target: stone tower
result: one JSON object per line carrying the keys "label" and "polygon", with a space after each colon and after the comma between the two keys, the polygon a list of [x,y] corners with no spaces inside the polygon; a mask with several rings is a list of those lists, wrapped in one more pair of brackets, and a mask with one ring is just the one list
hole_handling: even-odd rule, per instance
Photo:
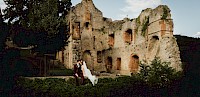
{"label": "stone tower", "polygon": [[109,18],[103,17],[102,12],[96,8],[92,1],[93,0],[82,0],[82,2],[73,7],[70,11],[70,15],[67,17],[68,25],[70,25],[70,32],[69,45],[65,47],[65,50],[58,53],[57,58],[65,64],[66,68],[73,68],[73,64],[77,61],[76,60],[81,58],[86,61],[87,65],[90,70],[101,71],[105,71],[114,73],[118,73],[128,75],[139,71],[139,62],[143,62],[144,60],[149,63],[156,57],[158,57],[163,61],[172,63],[169,65],[177,70],[181,70],[181,66],[180,54],[178,46],[176,40],[173,36],[173,21],[171,18],[170,10],[166,5],[161,5],[154,9],[148,8],[142,11],[138,17],[133,19],[125,18],[122,20],[113,21]]}

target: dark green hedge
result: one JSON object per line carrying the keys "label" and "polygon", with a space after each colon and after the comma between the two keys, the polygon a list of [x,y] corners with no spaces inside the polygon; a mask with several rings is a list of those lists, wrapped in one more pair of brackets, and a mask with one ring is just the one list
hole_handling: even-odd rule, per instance
{"label": "dark green hedge", "polygon": [[61,69],[57,68],[59,69],[49,70],[49,72],[48,72],[50,76],[73,76],[73,70],[71,69],[67,69],[65,68]]}
{"label": "dark green hedge", "polygon": [[12,94],[15,96],[20,97],[128,97],[149,96],[154,96],[159,95],[168,96],[172,96],[174,95],[173,91],[169,93],[167,92],[172,88],[170,85],[174,83],[169,83],[169,85],[169,86],[159,87],[157,86],[153,86],[142,80],[137,78],[137,76],[123,76],[125,77],[120,77],[112,79],[113,78],[100,78],[98,84],[94,86],[90,83],[88,79],[85,81],[85,85],[77,86],[75,84],[75,79],[73,78],[68,79],[70,80],[65,81],[64,79],[50,78],[42,80],[43,79],[38,79],[32,80],[24,78],[20,78],[17,82]]}
{"label": "dark green hedge", "polygon": [[76,86],[75,83],[75,79],[71,78],[66,81],[65,79],[52,78],[48,78],[43,80],[42,79],[38,79],[32,80],[24,78],[19,78],[16,83],[15,86],[12,91],[11,96],[24,97],[147,97],[151,96],[156,97],[165,96],[169,97],[176,96],[180,96],[181,93],[182,79],[181,73],[175,72],[176,71],[172,69],[174,68],[168,67],[168,64],[170,63],[162,62],[159,59],[155,59],[150,66],[148,65],[142,64],[141,67],[141,72],[137,74],[135,74],[131,76],[123,76],[115,78],[99,78],[98,83],[97,85],[93,86],[92,86],[91,82],[87,79],[85,80],[85,84],[80,86]]}

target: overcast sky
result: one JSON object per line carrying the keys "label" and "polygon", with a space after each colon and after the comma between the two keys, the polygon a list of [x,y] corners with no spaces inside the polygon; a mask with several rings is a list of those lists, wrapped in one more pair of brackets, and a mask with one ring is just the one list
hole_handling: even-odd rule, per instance
{"label": "overcast sky", "polygon": [[[97,8],[103,12],[103,16],[108,18],[112,18],[114,20],[121,20],[125,17],[132,18],[136,18],[140,14],[143,9],[150,8],[154,8],[161,4],[163,5],[167,5],[171,10],[172,17],[174,22],[174,34],[178,34],[193,37],[200,37],[200,24],[199,26],[200,20],[200,13],[199,9],[200,9],[199,3],[200,5],[200,0],[93,0],[94,3]],[[81,0],[71,0],[73,5],[77,5],[76,4],[81,2]],[[3,0],[0,0],[0,6],[2,9],[6,7],[5,6],[3,3]]]}

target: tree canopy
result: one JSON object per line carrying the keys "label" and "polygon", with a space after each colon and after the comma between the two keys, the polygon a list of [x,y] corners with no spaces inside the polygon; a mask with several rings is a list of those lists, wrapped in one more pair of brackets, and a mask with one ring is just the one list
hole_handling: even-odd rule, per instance
{"label": "tree canopy", "polygon": [[4,0],[7,6],[3,11],[4,15],[3,18],[8,21],[8,24],[11,25],[10,33],[15,43],[19,46],[37,45],[37,51],[44,53],[55,52],[56,50],[60,50],[66,43],[64,42],[67,40],[68,36],[68,28],[65,17],[68,13],[72,4],[71,5],[71,0]]}
{"label": "tree canopy", "polygon": [[3,50],[5,46],[5,44],[4,44],[6,40],[6,38],[8,35],[9,26],[5,23],[2,21],[4,21],[2,17],[3,17],[2,13],[1,12],[1,8],[0,11],[0,52],[3,51]]}

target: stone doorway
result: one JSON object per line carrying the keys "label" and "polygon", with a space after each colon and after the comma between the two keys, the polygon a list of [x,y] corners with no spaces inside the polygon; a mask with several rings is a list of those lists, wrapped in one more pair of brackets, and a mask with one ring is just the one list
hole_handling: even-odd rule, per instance
{"label": "stone doorway", "polygon": [[107,57],[106,65],[106,69],[108,73],[111,73],[112,67],[112,57]]}
{"label": "stone doorway", "polygon": [[130,62],[129,64],[130,72],[134,73],[138,71],[139,65],[139,57],[136,55],[131,55]]}
{"label": "stone doorway", "polygon": [[93,65],[92,58],[91,54],[89,50],[87,50],[83,53],[83,57],[82,58],[84,62],[85,60],[87,67],[91,70],[93,70]]}
{"label": "stone doorway", "polygon": [[116,61],[117,65],[117,68],[115,69],[120,70],[121,70],[121,58],[117,58],[117,63]]}

